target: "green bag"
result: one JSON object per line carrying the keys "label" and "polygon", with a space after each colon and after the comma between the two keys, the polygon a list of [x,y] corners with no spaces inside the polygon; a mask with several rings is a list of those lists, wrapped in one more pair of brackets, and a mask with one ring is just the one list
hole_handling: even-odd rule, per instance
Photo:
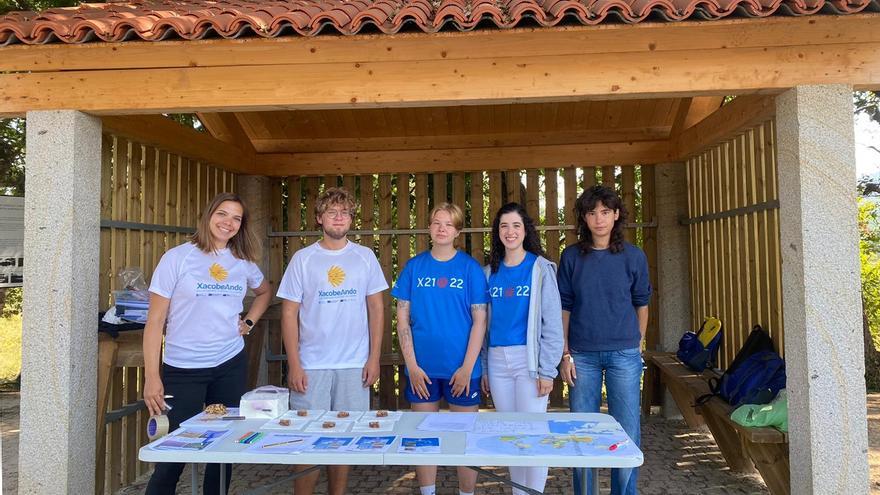
{"label": "green bag", "polygon": [[749,404],[745,404],[737,408],[731,415],[731,419],[738,424],[748,427],[774,427],[783,432],[788,432],[788,416],[787,397],[786,390],[782,389],[775,399],[768,404],[761,405]]}

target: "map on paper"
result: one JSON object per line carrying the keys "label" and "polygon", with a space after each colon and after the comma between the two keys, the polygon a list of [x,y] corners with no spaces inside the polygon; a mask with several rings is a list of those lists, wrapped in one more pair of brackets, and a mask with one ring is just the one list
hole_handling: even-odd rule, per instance
{"label": "map on paper", "polygon": [[532,456],[538,455],[559,456],[576,456],[608,454],[610,446],[618,444],[613,453],[627,453],[633,448],[622,428],[612,423],[603,423],[579,421],[548,421],[549,434],[544,434],[511,432],[506,434],[488,433],[467,433],[466,454],[485,455]]}

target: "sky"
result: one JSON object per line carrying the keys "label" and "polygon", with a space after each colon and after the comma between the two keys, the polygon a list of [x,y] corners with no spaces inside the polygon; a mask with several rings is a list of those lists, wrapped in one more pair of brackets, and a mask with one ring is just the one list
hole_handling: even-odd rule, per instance
{"label": "sky", "polygon": [[[880,171],[880,124],[870,120],[865,114],[857,114],[855,120],[856,163],[857,176],[860,177],[864,175],[877,175]],[[870,146],[877,148],[877,150],[870,148]]]}

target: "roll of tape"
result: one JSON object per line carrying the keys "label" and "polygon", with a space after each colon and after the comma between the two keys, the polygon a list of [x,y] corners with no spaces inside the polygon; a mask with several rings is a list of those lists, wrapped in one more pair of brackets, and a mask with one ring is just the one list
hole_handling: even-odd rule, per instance
{"label": "roll of tape", "polygon": [[154,415],[149,418],[147,426],[147,434],[151,442],[168,434],[169,428],[169,421],[167,416],[163,414],[164,415]]}

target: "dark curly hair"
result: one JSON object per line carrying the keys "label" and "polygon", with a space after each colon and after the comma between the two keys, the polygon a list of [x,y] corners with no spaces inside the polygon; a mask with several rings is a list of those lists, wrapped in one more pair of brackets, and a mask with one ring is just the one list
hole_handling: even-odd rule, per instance
{"label": "dark curly hair", "polygon": [[592,234],[589,229],[585,219],[587,213],[594,210],[599,203],[610,209],[619,211],[619,216],[612,227],[609,245],[610,252],[615,254],[624,250],[624,243],[623,227],[626,221],[628,214],[619,196],[613,189],[601,185],[597,185],[585,190],[578,198],[574,208],[577,220],[578,244],[582,254],[589,255],[593,246]]}
{"label": "dark curly hair", "polygon": [[505,254],[505,247],[501,241],[499,232],[500,224],[500,217],[508,213],[517,213],[522,219],[525,232],[525,237],[523,241],[523,247],[526,251],[534,254],[538,256],[545,256],[535,224],[523,206],[515,202],[511,202],[501,207],[498,211],[493,221],[491,235],[491,240],[490,263],[492,274],[497,272]]}

